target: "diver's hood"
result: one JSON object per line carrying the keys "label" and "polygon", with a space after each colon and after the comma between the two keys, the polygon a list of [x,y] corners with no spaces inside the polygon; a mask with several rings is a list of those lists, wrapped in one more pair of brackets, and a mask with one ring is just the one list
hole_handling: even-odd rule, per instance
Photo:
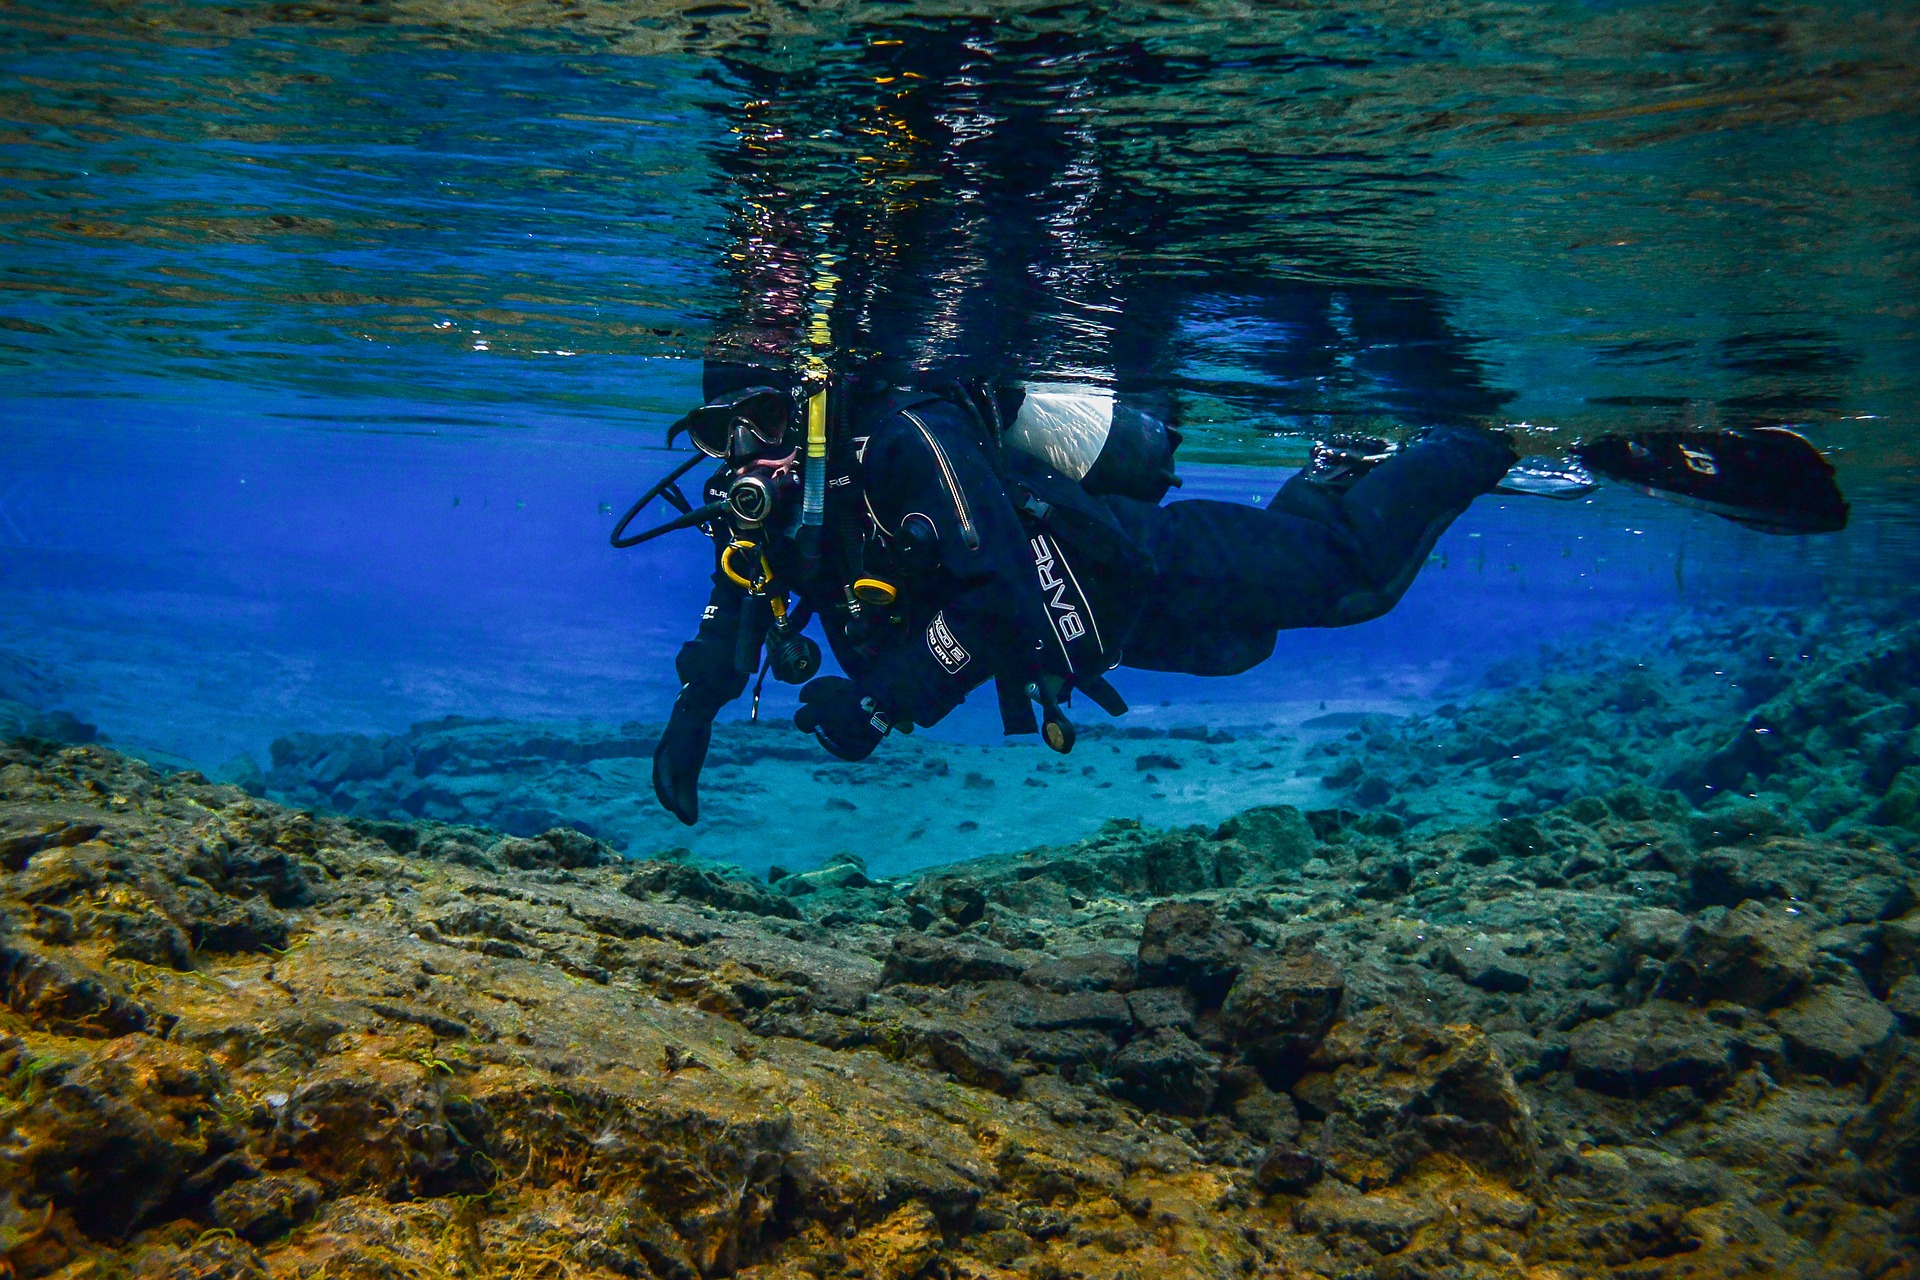
{"label": "diver's hood", "polygon": [[703,366],[702,392],[705,403],[710,404],[729,399],[741,392],[756,387],[777,389],[790,395],[797,394],[801,386],[801,377],[793,368],[783,364],[708,359]]}

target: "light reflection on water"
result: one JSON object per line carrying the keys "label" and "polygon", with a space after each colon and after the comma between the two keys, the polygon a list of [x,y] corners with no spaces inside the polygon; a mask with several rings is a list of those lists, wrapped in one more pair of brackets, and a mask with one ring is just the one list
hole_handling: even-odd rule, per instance
{"label": "light reflection on water", "polygon": [[848,262],[837,336],[923,366],[968,361],[1119,377],[1173,392],[1201,433],[1194,456],[1254,460],[1272,434],[1342,419],[1494,414],[1566,432],[1658,422],[1910,420],[1917,241],[1915,14],[1870,6],[1370,4],[1334,12],[1207,4],[1100,6],[582,4],[534,17],[523,6],[422,2],[236,9],[183,3],[77,7],[12,0],[0,13],[0,321],[15,386],[73,391],[77,374],[133,372],[527,403],[622,415],[671,407],[634,396],[635,361],[698,353],[710,337],[765,318],[774,257],[832,251]]}

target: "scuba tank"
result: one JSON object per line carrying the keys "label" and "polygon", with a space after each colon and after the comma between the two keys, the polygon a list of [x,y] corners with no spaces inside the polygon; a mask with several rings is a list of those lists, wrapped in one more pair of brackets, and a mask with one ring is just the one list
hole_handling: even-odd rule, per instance
{"label": "scuba tank", "polygon": [[1039,460],[1058,473],[1076,481],[1090,494],[1121,496],[1158,504],[1169,488],[1182,484],[1174,469],[1174,453],[1182,439],[1180,432],[1149,412],[1119,402],[1111,390],[1089,385],[1035,382],[1013,388],[999,398],[1003,403],[1017,394],[1019,407],[1001,413],[1006,424],[999,440],[1002,446]]}

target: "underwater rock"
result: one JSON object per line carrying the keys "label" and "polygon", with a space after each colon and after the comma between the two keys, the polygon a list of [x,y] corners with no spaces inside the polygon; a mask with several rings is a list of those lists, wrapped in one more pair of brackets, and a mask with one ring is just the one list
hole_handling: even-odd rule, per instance
{"label": "underwater rock", "polygon": [[1291,805],[1272,805],[1245,810],[1222,823],[1215,833],[1217,838],[1237,840],[1251,851],[1265,869],[1284,870],[1299,866],[1313,855],[1320,841],[1301,811]]}
{"label": "underwater rock", "polygon": [[920,1052],[928,1063],[937,1069],[951,1073],[958,1081],[1000,1093],[1016,1092],[1020,1085],[1020,1079],[1010,1058],[996,1045],[952,1028],[927,1029],[920,1035]]}
{"label": "underwater rock", "polygon": [[1655,990],[1659,997],[1702,1004],[1724,999],[1762,1010],[1787,1000],[1810,980],[1814,949],[1812,933],[1791,908],[1774,908],[1749,900],[1731,911],[1711,907],[1694,918]]}
{"label": "underwater rock", "polygon": [[1689,924],[1687,917],[1669,908],[1648,908],[1628,912],[1622,918],[1613,939],[1616,980],[1626,982],[1641,972],[1647,961],[1662,962],[1670,958],[1685,939]]}
{"label": "underwater rock", "polygon": [[1903,1028],[1910,1034],[1920,1029],[1920,976],[1908,975],[1901,978],[1890,987],[1885,1002],[1887,1009],[1899,1018]]}
{"label": "underwater rock", "polygon": [[1108,1068],[1114,1093],[1147,1109],[1198,1117],[1210,1111],[1219,1080],[1220,1060],[1197,1043],[1177,1026],[1161,1026],[1130,1042],[1114,1056]]}
{"label": "underwater rock", "polygon": [[1532,1177],[1538,1161],[1538,1139],[1531,1109],[1483,1031],[1467,1025],[1436,1026],[1413,1021],[1390,1009],[1376,1009],[1334,1027],[1320,1047],[1311,1072],[1293,1086],[1293,1097],[1323,1118],[1316,1154],[1337,1177],[1363,1190],[1394,1184],[1427,1152],[1441,1152],[1524,1183]]}
{"label": "underwater rock", "polygon": [[1247,951],[1247,938],[1201,902],[1172,901],[1159,903],[1149,911],[1141,933],[1138,955],[1138,980],[1145,985],[1168,984],[1188,986],[1204,1003],[1217,1005],[1240,971]]}
{"label": "underwater rock", "polygon": [[[1699,612],[1692,624],[1652,619],[1591,641],[1542,649],[1538,660],[1490,672],[1481,693],[1411,720],[1374,726],[1310,748],[1309,761],[1350,806],[1383,805],[1414,827],[1529,815],[1634,789],[1660,800],[1613,811],[1619,821],[1685,819],[1687,844],[1733,849],[1806,833],[1835,833],[1879,827],[1910,841],[1920,830],[1920,753],[1909,692],[1920,648],[1920,628],[1910,621],[1910,602],[1889,602],[1885,609],[1852,605],[1809,617],[1804,610]],[[1737,904],[1741,897],[1789,896],[1795,868],[1776,858],[1747,867],[1779,873],[1787,894],[1760,884],[1742,892],[1702,882],[1696,906]]]}
{"label": "underwater rock", "polygon": [[1532,986],[1531,974],[1526,964],[1506,955],[1496,942],[1484,934],[1470,938],[1449,940],[1441,946],[1436,954],[1441,968],[1477,988],[1494,992],[1525,992]]}
{"label": "underwater rock", "polygon": [[1867,1107],[1848,1121],[1844,1134],[1858,1156],[1875,1198],[1887,1204],[1920,1191],[1920,1044],[1902,1039],[1894,1059],[1875,1089]]}
{"label": "underwater rock", "polygon": [[512,869],[534,869],[544,867],[575,868],[617,865],[621,860],[620,855],[609,845],[568,827],[553,827],[533,838],[508,838],[493,847],[492,853]]}
{"label": "underwater rock", "polygon": [[0,740],[22,739],[42,741],[58,744],[82,744],[103,741],[98,728],[63,710],[39,707],[0,693]]}
{"label": "underwater rock", "polygon": [[1186,1033],[1193,1032],[1198,1011],[1192,994],[1186,987],[1149,987],[1132,990],[1125,999],[1132,1022],[1148,1033],[1170,1028]]}
{"label": "underwater rock", "polygon": [[788,875],[779,880],[780,892],[796,897],[811,893],[844,889],[869,887],[871,883],[863,868],[847,863],[839,863],[813,871]]}
{"label": "underwater rock", "polygon": [[944,1242],[944,1234],[936,1217],[926,1205],[915,1201],[903,1206],[883,1221],[861,1232],[848,1246],[849,1261],[872,1280],[910,1280],[924,1273],[937,1256]]}
{"label": "underwater rock", "polygon": [[917,933],[906,933],[895,938],[880,977],[881,986],[905,983],[933,986],[950,986],[964,982],[979,982],[1018,977],[1024,969],[1022,962],[1012,954],[988,944],[948,940]]}
{"label": "underwater rock", "polygon": [[1033,965],[1021,974],[1024,980],[1038,987],[1056,991],[1100,991],[1125,992],[1132,990],[1137,980],[1137,961],[1133,956],[1097,951],[1050,957]]}
{"label": "underwater rock", "polygon": [[1920,974],[1920,911],[1911,911],[1897,919],[1887,922],[1880,932],[1879,943],[1881,954],[1880,973],[1883,983],[1891,983],[1910,975]]}
{"label": "underwater rock", "polygon": [[1789,1060],[1800,1068],[1843,1083],[1855,1077],[1865,1063],[1889,1043],[1899,1025],[1891,1010],[1873,998],[1856,976],[1852,985],[1819,985],[1773,1015],[1773,1021],[1787,1047]]}
{"label": "underwater rock", "polygon": [[19,1099],[8,1118],[6,1170],[17,1186],[30,1187],[40,1201],[71,1215],[81,1231],[101,1239],[120,1240],[180,1191],[191,1175],[204,1174],[236,1142],[215,1102],[228,1086],[223,1070],[203,1055],[140,1035],[111,1040],[101,1052],[46,1062],[16,1038],[0,1050],[10,1074],[30,1073],[36,1086]]}
{"label": "underwater rock", "polygon": [[800,919],[800,913],[789,900],[748,879],[672,862],[652,861],[637,864],[639,870],[622,884],[622,892],[639,899],[660,895],[755,915],[793,919]]}
{"label": "underwater rock", "polygon": [[212,1213],[215,1222],[252,1244],[262,1245],[280,1237],[312,1218],[323,1197],[323,1188],[305,1174],[270,1174],[237,1182],[213,1198]]}
{"label": "underwater rock", "polygon": [[[794,896],[687,858],[600,865],[561,853],[509,863],[498,830],[299,814],[188,774],[165,775],[96,747],[0,746],[0,828],[16,841],[0,881],[0,1097],[10,1124],[0,1157],[0,1251],[15,1274],[440,1275],[471,1268],[470,1247],[502,1271],[601,1277],[1001,1276],[1180,1277],[1899,1275],[1920,1252],[1920,1059],[1904,1026],[1920,976],[1920,912],[1880,918],[1912,874],[1884,832],[1773,834],[1700,852],[1686,807],[1652,788],[1615,786],[1546,811],[1446,828],[1329,814],[1257,814],[1230,834],[1115,823],[1089,839]],[[1690,866],[1723,854],[1812,896],[1715,906],[1687,917]],[[1484,939],[1528,980],[1474,985],[1457,974]],[[1277,878],[1263,820],[1313,856]],[[1646,715],[1682,695],[1663,681]]]}
{"label": "underwater rock", "polygon": [[1322,1181],[1294,1209],[1292,1222],[1302,1231],[1339,1240],[1345,1238],[1364,1245],[1374,1255],[1394,1255],[1406,1249],[1420,1229],[1439,1220],[1445,1212],[1441,1206],[1422,1197],[1387,1194],[1364,1195],[1337,1181]]}
{"label": "underwater rock", "polygon": [[1299,949],[1256,961],[1241,973],[1226,997],[1222,1012],[1224,1029],[1247,1057],[1270,1075],[1283,1077],[1300,1066],[1317,1047],[1338,1014],[1345,988],[1345,977],[1337,966],[1313,949]]}
{"label": "underwater rock", "polygon": [[1707,1094],[1726,1086],[1735,1069],[1735,1034],[1705,1014],[1685,1005],[1658,1001],[1637,1008],[1620,1011],[1575,1027],[1569,1043],[1570,1065],[1575,1079],[1585,1087],[1620,1096],[1638,1097],[1654,1090],[1683,1085]]}
{"label": "underwater rock", "polygon": [[1263,1191],[1296,1194],[1304,1193],[1319,1180],[1323,1172],[1318,1159],[1289,1140],[1275,1140],[1261,1153],[1253,1175],[1254,1185]]}

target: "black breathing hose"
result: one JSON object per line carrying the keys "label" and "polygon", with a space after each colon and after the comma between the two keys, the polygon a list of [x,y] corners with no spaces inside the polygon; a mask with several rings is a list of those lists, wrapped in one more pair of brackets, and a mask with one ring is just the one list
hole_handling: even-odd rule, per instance
{"label": "black breathing hose", "polygon": [[629,538],[624,536],[626,528],[648,504],[668,490],[705,458],[705,454],[696,454],[677,467],[642,495],[618,522],[610,536],[610,545],[618,550],[642,544],[666,533],[704,523],[719,515],[726,505],[722,500],[692,509],[682,508],[683,514],[661,525]]}

